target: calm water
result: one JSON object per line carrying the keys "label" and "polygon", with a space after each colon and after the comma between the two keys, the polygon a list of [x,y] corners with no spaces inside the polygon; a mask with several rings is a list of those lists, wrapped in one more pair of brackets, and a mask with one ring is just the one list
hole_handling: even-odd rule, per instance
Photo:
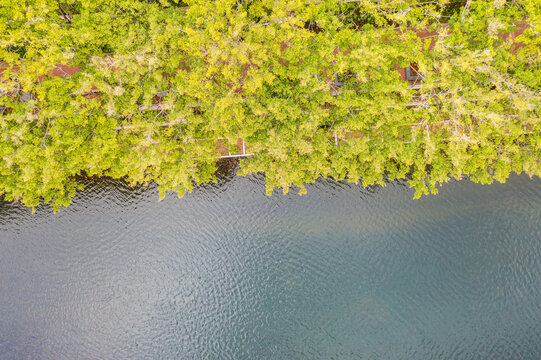
{"label": "calm water", "polygon": [[172,194],[159,204],[155,188],[131,189],[119,181],[89,179],[86,191],[78,195],[72,206],[54,215],[49,208],[40,208],[34,216],[22,206],[0,203],[0,359],[511,359],[541,359],[541,180],[515,175],[504,185],[482,186],[465,181],[446,184],[438,196],[412,200],[412,192],[404,183],[390,183],[387,187],[364,190],[354,185],[323,181],[309,187],[308,195],[265,196],[262,176],[236,178],[225,164],[218,184],[202,186],[181,200]]}

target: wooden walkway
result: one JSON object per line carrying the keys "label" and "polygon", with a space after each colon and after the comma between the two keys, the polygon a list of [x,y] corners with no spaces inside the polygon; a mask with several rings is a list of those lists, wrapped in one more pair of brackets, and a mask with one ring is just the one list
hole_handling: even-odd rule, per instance
{"label": "wooden walkway", "polygon": [[217,139],[217,144],[216,148],[220,155],[220,159],[237,158],[241,158],[255,155],[252,153],[248,153],[247,150],[251,147],[246,145],[245,141],[242,138],[238,138],[235,145],[241,150],[235,153],[230,153],[228,147],[223,143],[224,138]]}

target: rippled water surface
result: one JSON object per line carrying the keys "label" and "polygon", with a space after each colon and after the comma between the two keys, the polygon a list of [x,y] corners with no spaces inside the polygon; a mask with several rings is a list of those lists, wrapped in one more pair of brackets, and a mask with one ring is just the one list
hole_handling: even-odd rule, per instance
{"label": "rippled water surface", "polygon": [[350,184],[320,181],[308,188],[308,195],[264,196],[263,177],[236,178],[228,164],[222,166],[219,184],[201,186],[181,200],[173,195],[158,203],[156,188],[131,189],[119,181],[90,179],[71,207],[55,214],[47,207],[39,208],[35,215],[18,205],[0,203],[0,359],[541,359],[541,180],[515,175],[505,184],[483,186],[464,181],[449,183],[435,196],[414,200],[406,183],[394,183],[366,190]]}

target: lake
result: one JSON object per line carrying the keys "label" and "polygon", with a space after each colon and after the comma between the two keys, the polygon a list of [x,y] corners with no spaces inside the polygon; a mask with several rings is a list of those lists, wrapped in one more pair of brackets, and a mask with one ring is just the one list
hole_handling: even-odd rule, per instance
{"label": "lake", "polygon": [[405,182],[389,182],[386,187],[366,188],[325,179],[307,187],[308,195],[265,195],[264,176],[234,177],[236,162],[221,162],[218,183],[201,185],[181,199],[171,193],[160,203],[154,186],[131,188],[121,181],[90,178],[71,206],[54,215],[49,207],[38,207],[36,214],[18,204],[0,203],[0,359],[447,359],[541,359],[541,179],[514,175],[505,184],[479,185],[465,180],[446,183],[437,195],[413,200],[413,192]]}

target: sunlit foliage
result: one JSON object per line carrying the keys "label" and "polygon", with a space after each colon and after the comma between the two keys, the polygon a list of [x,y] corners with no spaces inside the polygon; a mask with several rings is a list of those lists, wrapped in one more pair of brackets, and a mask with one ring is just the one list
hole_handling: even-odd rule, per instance
{"label": "sunlit foliage", "polygon": [[[436,184],[465,176],[482,183],[505,180],[512,171],[540,176],[541,134],[541,7],[538,0],[451,1],[447,0],[329,0],[323,1],[289,0],[185,0],[0,0],[0,192],[8,201],[18,200],[30,207],[49,202],[56,210],[69,204],[78,187],[77,174],[124,178],[132,184],[158,183],[161,197],[171,188],[181,195],[199,183],[213,180],[217,159],[216,140],[220,138],[232,148],[240,136],[255,155],[241,161],[241,174],[265,171],[268,194],[275,188],[300,187],[300,194],[306,191],[303,185],[321,176],[383,186],[386,179],[408,179],[417,196],[436,191]],[[398,71],[413,64],[418,79],[412,88]]]}

